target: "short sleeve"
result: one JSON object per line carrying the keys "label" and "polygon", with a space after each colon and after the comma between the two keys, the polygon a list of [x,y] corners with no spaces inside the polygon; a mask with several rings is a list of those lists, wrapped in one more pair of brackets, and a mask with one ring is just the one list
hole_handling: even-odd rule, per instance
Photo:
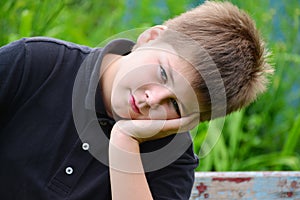
{"label": "short sleeve", "polygon": [[[169,165],[161,169],[154,171],[146,173],[147,180],[151,190],[152,195],[155,200],[189,200],[194,181],[194,177],[195,169],[198,165],[198,157],[194,154],[193,147],[192,143],[185,152],[176,160]],[[180,133],[188,135],[190,133]],[[154,143],[150,146],[155,145]],[[159,144],[155,146],[159,146]]]}
{"label": "short sleeve", "polygon": [[24,39],[22,39],[11,43],[0,48],[0,128],[4,122],[4,116],[6,119],[10,116],[8,112],[12,105],[17,92],[18,92],[19,86],[22,78],[25,62],[25,53],[26,55],[25,48]]}

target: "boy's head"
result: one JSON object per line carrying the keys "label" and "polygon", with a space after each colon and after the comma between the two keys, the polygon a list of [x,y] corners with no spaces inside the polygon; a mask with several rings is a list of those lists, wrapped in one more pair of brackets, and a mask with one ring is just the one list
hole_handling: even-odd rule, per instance
{"label": "boy's head", "polygon": [[[266,61],[267,52],[253,21],[245,12],[240,10],[235,6],[227,2],[207,2],[193,9],[165,22],[165,26],[158,27],[162,32],[146,33],[152,35],[155,40],[154,45],[161,43],[165,43],[170,44],[181,57],[186,59],[196,70],[191,70],[188,68],[193,79],[192,86],[196,91],[200,107],[201,122],[225,114],[221,112],[212,116],[212,109],[217,110],[222,110],[226,106],[226,115],[247,105],[255,100],[258,94],[264,92],[267,81],[267,75],[272,73],[272,69]],[[212,104],[212,93],[217,93],[225,88],[227,105],[221,105],[223,102]],[[215,85],[214,89],[207,85],[213,85],[216,73],[221,75],[222,85]],[[193,42],[197,42],[198,49],[195,49]],[[212,60],[216,67],[211,67]],[[143,35],[138,39],[143,41]],[[136,48],[135,49],[139,47],[139,41]]]}

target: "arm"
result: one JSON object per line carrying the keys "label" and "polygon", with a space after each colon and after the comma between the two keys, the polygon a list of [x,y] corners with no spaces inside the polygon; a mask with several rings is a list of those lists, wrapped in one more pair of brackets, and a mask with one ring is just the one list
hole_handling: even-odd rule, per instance
{"label": "arm", "polygon": [[14,104],[16,100],[16,96],[19,94],[20,84],[22,80],[24,68],[25,60],[25,46],[23,40],[18,41],[14,42],[0,48],[0,127],[4,127],[4,125],[9,119],[14,114],[10,111],[17,108]]}
{"label": "arm", "polygon": [[[139,120],[140,123],[129,123],[133,121],[118,122],[114,127],[111,134],[109,153],[111,183],[112,195],[114,200],[121,199],[153,199],[143,168],[143,166],[140,155],[139,141],[144,141],[156,139],[168,136],[168,135],[176,133],[180,125],[184,127],[184,129],[190,129],[190,126],[195,126],[194,117],[188,117],[175,120],[158,121],[145,129],[145,120]],[[174,185],[169,185],[165,179],[169,179],[171,177],[162,176],[160,181],[160,177],[156,177],[154,182],[161,181],[166,188],[159,188],[162,190],[166,189],[171,191]],[[177,168],[172,166],[174,173],[181,173],[181,167]],[[156,194],[161,192],[156,189]],[[156,133],[158,129],[162,130],[158,133]],[[183,192],[189,193],[189,190]],[[143,131],[144,135],[140,135]]]}
{"label": "arm", "polygon": [[[149,200],[153,199],[151,193],[149,186],[147,182],[145,174],[143,172],[143,167],[141,159],[139,155],[140,151],[139,147],[139,143],[134,139],[126,134],[119,131],[113,129],[110,140],[109,154],[110,166],[110,174],[111,184],[112,196],[114,200],[121,200],[125,199],[136,200]],[[128,167],[128,172],[118,169],[122,168],[126,168],[126,166],[122,166],[122,164],[131,164]],[[127,153],[123,152],[126,151],[130,154],[126,156]]]}

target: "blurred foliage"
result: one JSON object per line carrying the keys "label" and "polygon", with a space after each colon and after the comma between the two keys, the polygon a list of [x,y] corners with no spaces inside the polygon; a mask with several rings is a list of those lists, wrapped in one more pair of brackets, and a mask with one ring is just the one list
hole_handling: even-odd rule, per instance
{"label": "blurred foliage", "polygon": [[[264,94],[254,103],[250,107],[226,117],[226,120],[222,135],[217,144],[208,156],[203,159],[197,170],[206,171],[212,170],[221,171],[266,170],[300,170],[300,116],[299,112],[300,108],[300,80],[298,75],[300,72],[300,49],[299,45],[300,37],[299,27],[300,11],[300,4],[299,0],[284,1],[267,0],[261,1],[253,1],[231,0],[236,5],[245,10],[254,18],[261,33],[267,43],[267,47],[272,51],[272,62],[275,67],[275,73],[271,80],[268,91]],[[200,146],[205,137],[197,135],[195,145],[196,152]],[[205,132],[206,128],[199,127],[198,132]],[[195,128],[194,134],[198,131]]]}
{"label": "blurred foliage", "polygon": [[[262,35],[267,43],[267,47],[272,51],[272,58],[276,71],[271,80],[268,91],[249,107],[226,117],[222,133],[217,143],[209,154],[200,160],[200,164],[197,170],[204,171],[232,171],[255,170],[300,170],[300,81],[299,77],[300,71],[300,35],[299,31],[300,9],[300,0],[280,1],[273,0],[253,1],[231,0],[234,4],[248,12],[254,19]],[[203,2],[194,0],[142,0],[138,1],[132,0],[99,1],[91,0],[62,0],[58,1],[52,0],[0,0],[0,46],[23,37],[40,36],[48,36],[90,46],[95,46],[111,36],[130,29],[146,27],[161,23],[165,20],[181,13],[188,9],[196,6]],[[191,132],[194,137],[194,151],[198,152],[207,134],[209,123],[202,123]]]}

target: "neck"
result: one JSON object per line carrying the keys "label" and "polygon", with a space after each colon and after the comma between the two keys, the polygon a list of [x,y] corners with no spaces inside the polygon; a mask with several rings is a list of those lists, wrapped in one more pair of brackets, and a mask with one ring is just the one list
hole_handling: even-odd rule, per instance
{"label": "neck", "polygon": [[122,56],[114,54],[109,54],[105,55],[102,61],[100,71],[100,82],[102,89],[103,99],[106,110],[106,111],[110,117],[113,117],[112,112],[111,100],[112,92],[113,85],[116,74],[118,70],[119,66],[118,64],[120,59]]}

